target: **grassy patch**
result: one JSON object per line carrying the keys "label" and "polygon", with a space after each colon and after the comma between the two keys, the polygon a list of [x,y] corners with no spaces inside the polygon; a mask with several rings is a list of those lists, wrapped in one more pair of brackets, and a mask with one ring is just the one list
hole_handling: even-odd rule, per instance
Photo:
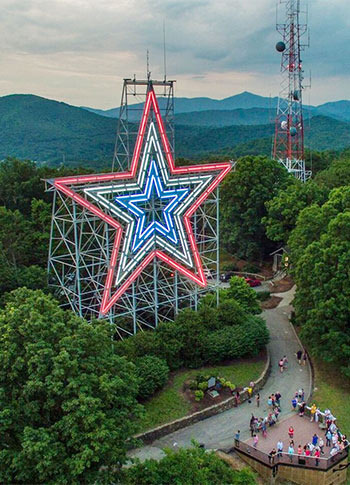
{"label": "grassy patch", "polygon": [[313,358],[313,362],[315,373],[315,385],[316,391],[314,391],[313,397],[316,403],[321,410],[329,408],[337,418],[338,425],[342,432],[350,436],[350,384],[349,380],[341,376],[336,368],[330,364],[325,363]]}
{"label": "grassy patch", "polygon": [[222,377],[230,381],[237,386],[246,386],[249,382],[258,378],[262,372],[265,364],[265,360],[262,356],[260,359],[244,359],[224,365],[211,367],[203,367],[198,369],[182,370],[174,373],[168,385],[162,390],[144,404],[145,408],[145,414],[140,426],[140,432],[156,427],[160,425],[185,416],[191,412],[191,404],[181,392],[184,382],[189,379],[200,373],[210,374]]}

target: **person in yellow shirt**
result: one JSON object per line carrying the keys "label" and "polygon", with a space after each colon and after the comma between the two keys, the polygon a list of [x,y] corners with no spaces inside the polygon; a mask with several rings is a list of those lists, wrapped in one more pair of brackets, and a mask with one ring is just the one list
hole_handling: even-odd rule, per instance
{"label": "person in yellow shirt", "polygon": [[317,408],[315,404],[316,403],[313,403],[310,410],[311,417],[310,421],[313,422],[315,417],[315,415]]}

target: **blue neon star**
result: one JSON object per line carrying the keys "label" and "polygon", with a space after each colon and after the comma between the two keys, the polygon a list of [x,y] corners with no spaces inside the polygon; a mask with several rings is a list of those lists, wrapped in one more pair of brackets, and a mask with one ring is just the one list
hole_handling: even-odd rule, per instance
{"label": "blue neon star", "polygon": [[[164,190],[163,184],[164,180],[162,176],[160,176],[156,162],[152,160],[145,180],[145,184],[144,192],[130,195],[116,197],[114,201],[128,209],[137,218],[137,222],[132,245],[132,251],[135,253],[142,245],[145,241],[157,232],[176,244],[179,240],[175,228],[173,218],[173,212],[181,201],[185,198],[190,189]],[[154,210],[151,214],[152,218],[150,223],[146,224],[146,217],[150,215],[148,210],[147,213],[137,205],[153,200],[156,204],[170,199],[170,201],[161,211],[163,221],[162,223],[155,219],[160,211]]]}

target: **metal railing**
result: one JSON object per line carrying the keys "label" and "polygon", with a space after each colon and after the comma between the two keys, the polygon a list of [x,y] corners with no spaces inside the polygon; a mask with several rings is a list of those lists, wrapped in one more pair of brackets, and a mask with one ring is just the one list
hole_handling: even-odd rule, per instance
{"label": "metal railing", "polygon": [[284,452],[277,454],[273,457],[246,443],[235,439],[234,450],[240,452],[272,468],[277,465],[301,466],[307,468],[327,470],[348,456],[349,449],[349,445],[335,454],[334,456],[328,457],[321,457],[317,459],[315,456],[307,456],[295,454],[291,454]]}

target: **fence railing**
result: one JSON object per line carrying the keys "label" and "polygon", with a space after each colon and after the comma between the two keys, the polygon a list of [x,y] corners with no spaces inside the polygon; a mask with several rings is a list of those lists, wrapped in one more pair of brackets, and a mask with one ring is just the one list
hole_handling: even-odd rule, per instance
{"label": "fence railing", "polygon": [[327,470],[348,456],[349,446],[338,452],[333,456],[316,458],[315,456],[307,456],[295,454],[291,454],[284,452],[277,454],[273,457],[266,453],[244,442],[235,439],[234,450],[240,451],[252,458],[261,462],[270,467],[273,467],[279,464],[301,466],[314,469]]}

